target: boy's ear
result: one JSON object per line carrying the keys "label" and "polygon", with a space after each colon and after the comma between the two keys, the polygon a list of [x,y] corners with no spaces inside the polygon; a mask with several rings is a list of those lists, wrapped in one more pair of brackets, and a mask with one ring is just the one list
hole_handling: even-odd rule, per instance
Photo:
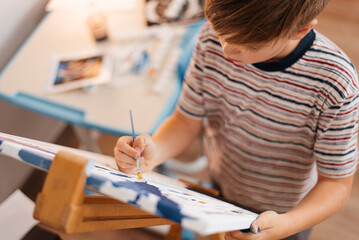
{"label": "boy's ear", "polygon": [[303,38],[303,37],[307,35],[308,32],[312,30],[314,26],[318,23],[318,20],[316,18],[311,21],[305,26],[295,33],[291,38],[291,40],[299,40]]}

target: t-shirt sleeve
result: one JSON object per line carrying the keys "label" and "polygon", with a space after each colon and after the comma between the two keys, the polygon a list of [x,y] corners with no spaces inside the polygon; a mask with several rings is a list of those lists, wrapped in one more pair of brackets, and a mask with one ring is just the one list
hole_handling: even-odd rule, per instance
{"label": "t-shirt sleeve", "polygon": [[358,160],[358,115],[359,95],[358,91],[336,104],[329,107],[321,113],[317,127],[317,135],[314,147],[314,156],[316,161],[319,174],[326,177],[337,178],[346,177],[351,175],[355,172]]}
{"label": "t-shirt sleeve", "polygon": [[202,119],[205,115],[203,100],[203,91],[202,86],[204,67],[204,52],[201,40],[201,32],[200,36],[193,53],[188,69],[186,73],[184,82],[182,87],[182,91],[178,102],[177,109],[179,111],[186,116],[195,119]]}

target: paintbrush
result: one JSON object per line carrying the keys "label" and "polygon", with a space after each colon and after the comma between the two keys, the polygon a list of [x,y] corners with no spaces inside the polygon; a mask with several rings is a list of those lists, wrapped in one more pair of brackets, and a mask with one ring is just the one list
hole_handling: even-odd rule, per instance
{"label": "paintbrush", "polygon": [[195,191],[203,194],[208,195],[212,197],[218,198],[220,195],[220,194],[219,190],[211,188],[209,188],[202,186],[199,184],[194,183],[181,178],[177,180],[182,183],[185,184],[187,189]]}
{"label": "paintbrush", "polygon": [[[140,155],[136,160],[137,169],[137,173],[138,179],[142,179],[142,172],[140,168]],[[134,125],[133,122],[132,112],[130,109],[130,116],[132,131],[133,141],[133,143],[134,145],[135,137]]]}

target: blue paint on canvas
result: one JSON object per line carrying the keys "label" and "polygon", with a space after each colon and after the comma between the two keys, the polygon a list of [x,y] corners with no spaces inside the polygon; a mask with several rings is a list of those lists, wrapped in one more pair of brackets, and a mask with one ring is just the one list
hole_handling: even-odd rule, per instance
{"label": "blue paint on canvas", "polygon": [[48,171],[52,162],[52,160],[47,158],[40,155],[24,149],[21,149],[18,154],[19,154],[19,157],[24,161],[40,168]]}
{"label": "blue paint on canvas", "polygon": [[96,165],[95,168],[106,171],[107,172],[112,175],[118,176],[126,178],[130,178],[129,176],[125,174],[121,174],[120,172],[114,172],[108,169],[109,168],[102,167],[98,165]]}
{"label": "blue paint on canvas", "polygon": [[124,174],[113,172],[108,172],[111,174],[117,176],[128,178],[130,178],[130,177]]}
{"label": "blue paint on canvas", "polygon": [[103,167],[96,165],[98,166],[94,166],[99,169],[108,171],[108,168]]}
{"label": "blue paint on canvas", "polygon": [[[138,194],[134,200],[127,202],[139,207],[142,207],[138,204],[138,200],[143,196],[148,196],[151,194],[155,195],[159,197],[156,207],[157,212],[155,213],[178,223],[181,223],[183,218],[192,218],[182,214],[180,210],[180,206],[175,202],[164,196],[161,192],[157,187],[144,182],[133,182],[125,180],[123,181],[113,182],[111,181],[112,185],[117,188],[127,188],[132,190],[138,193]],[[95,190],[100,190],[102,185],[109,181],[109,180],[103,177],[97,176],[89,176],[86,181],[86,185],[90,187],[97,189]]]}
{"label": "blue paint on canvas", "polygon": [[85,183],[87,186],[92,188],[96,190],[99,190],[101,186],[105,183],[106,180],[107,179],[96,176],[96,178],[92,176],[88,176]]}
{"label": "blue paint on canvas", "polygon": [[[161,191],[155,186],[142,182],[134,182],[126,181],[122,182],[122,181],[117,183],[113,183],[114,186],[122,187],[126,187],[130,189],[135,189],[138,193],[139,191],[139,195],[143,195],[147,196],[151,193],[161,198],[160,199],[157,203],[157,214],[158,214],[166,218],[168,218],[178,223],[181,223],[182,218],[187,217],[181,213],[179,205],[175,202],[162,195]],[[137,205],[136,203],[133,204]]]}

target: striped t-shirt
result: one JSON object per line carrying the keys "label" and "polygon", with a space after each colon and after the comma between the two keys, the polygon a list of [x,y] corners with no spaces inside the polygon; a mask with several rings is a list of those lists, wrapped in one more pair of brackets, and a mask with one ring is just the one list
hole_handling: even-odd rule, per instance
{"label": "striped t-shirt", "polygon": [[224,197],[228,200],[257,211],[273,210],[281,213],[287,211],[297,204],[314,186],[317,180],[317,171],[320,175],[332,178],[339,178],[349,176],[355,172],[357,163],[358,103],[358,84],[357,74],[354,67],[348,58],[339,48],[318,32],[312,31],[303,38],[295,51],[280,61],[241,66],[229,61],[224,55],[219,41],[213,29],[208,24],[202,28],[183,86],[183,90],[177,108],[182,114],[195,119],[202,119],[206,122],[204,138],[206,155],[209,160],[211,175],[220,188]]}

